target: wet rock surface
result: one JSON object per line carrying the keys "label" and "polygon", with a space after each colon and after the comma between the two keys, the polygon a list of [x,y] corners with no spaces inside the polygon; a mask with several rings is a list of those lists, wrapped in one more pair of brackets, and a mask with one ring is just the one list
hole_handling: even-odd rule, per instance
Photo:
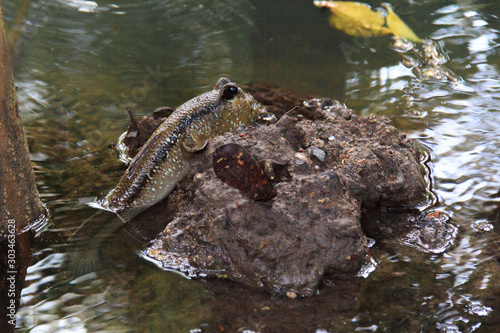
{"label": "wet rock surface", "polygon": [[450,218],[445,212],[439,211],[434,211],[423,213],[416,209],[396,212],[386,211],[373,211],[367,212],[367,208],[363,209],[361,223],[365,235],[375,240],[379,248],[392,249],[400,247],[400,245],[418,250],[419,252],[437,254],[443,253],[454,245],[457,235],[457,227],[450,222]]}
{"label": "wet rock surface", "polygon": [[[301,102],[308,107],[309,117],[283,115],[274,124],[256,124],[211,140],[205,150],[195,155],[191,162],[191,172],[166,200],[140,215],[137,220],[171,218],[165,230],[144,253],[159,262],[166,268],[179,270],[192,277],[223,277],[274,293],[309,296],[315,293],[321,281],[328,276],[355,275],[365,262],[368,242],[361,225],[362,209],[369,209],[412,207],[427,200],[427,187],[421,153],[417,145],[395,129],[387,118],[354,115],[351,110],[340,107],[329,100],[315,99]],[[237,145],[250,154],[255,161],[266,160],[286,167],[288,176],[274,183],[276,197],[266,201],[255,201],[247,194],[221,181],[213,171],[214,154],[218,148],[228,144]],[[166,206],[169,213],[164,215]]]}

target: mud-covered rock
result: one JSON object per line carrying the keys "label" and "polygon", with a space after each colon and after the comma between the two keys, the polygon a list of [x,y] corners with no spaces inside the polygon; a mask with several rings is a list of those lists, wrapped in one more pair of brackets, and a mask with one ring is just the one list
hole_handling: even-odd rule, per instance
{"label": "mud-covered rock", "polygon": [[[301,295],[312,295],[325,276],[335,274],[355,274],[363,264],[368,245],[360,224],[361,207],[395,207],[417,205],[426,199],[426,184],[419,150],[416,144],[397,131],[386,118],[353,115],[348,109],[328,108],[318,102],[317,117],[313,120],[284,116],[273,125],[256,125],[210,140],[207,149],[193,157],[191,173],[178,186],[178,190],[167,199],[173,201],[188,183],[192,194],[188,200],[179,200],[173,219],[155,243],[145,251],[148,256],[160,261],[165,268],[176,269],[195,277],[225,276],[235,281],[272,292],[289,292]],[[274,199],[262,202],[252,200],[238,190],[222,182],[214,173],[212,166],[213,153],[217,148],[234,142],[252,154],[256,160],[269,159],[288,166],[289,177],[276,184],[277,195]]]}
{"label": "mud-covered rock", "polygon": [[403,205],[414,206],[424,200],[426,184],[422,167],[419,162],[422,155],[413,140],[407,140],[405,135],[392,126],[387,118],[370,115],[365,117],[355,116],[347,120],[340,116],[331,117],[324,121],[302,121],[295,126],[300,130],[296,133],[303,133],[302,144],[307,147],[320,148],[326,152],[324,163],[318,163],[321,169],[332,168],[342,175],[351,194],[367,206],[398,206]]}
{"label": "mud-covered rock", "polygon": [[310,119],[315,119],[323,117],[324,113],[322,111],[335,108],[338,114],[342,114],[345,112],[350,115],[352,113],[349,109],[340,107],[340,103],[336,102],[329,98],[313,98],[309,96],[298,96],[292,92],[281,88],[275,88],[264,85],[255,84],[245,87],[245,90],[252,94],[268,111],[276,115],[276,117],[280,118],[285,114],[295,116],[304,117]]}

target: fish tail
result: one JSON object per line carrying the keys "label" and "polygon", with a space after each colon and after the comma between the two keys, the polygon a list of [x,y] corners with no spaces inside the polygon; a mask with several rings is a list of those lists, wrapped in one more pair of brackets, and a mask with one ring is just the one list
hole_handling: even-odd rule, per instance
{"label": "fish tail", "polygon": [[120,228],[125,224],[113,214],[112,216],[101,210],[83,222],[81,226],[69,237],[70,248],[68,256],[68,264],[67,270],[71,278],[76,278],[94,272],[100,272],[103,268],[102,260],[100,250],[108,239]]}

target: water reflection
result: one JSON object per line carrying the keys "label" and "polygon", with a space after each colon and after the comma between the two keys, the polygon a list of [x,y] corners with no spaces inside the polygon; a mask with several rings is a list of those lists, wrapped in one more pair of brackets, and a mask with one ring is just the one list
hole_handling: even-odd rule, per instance
{"label": "water reflection", "polygon": [[[71,281],[61,268],[68,252],[66,238],[80,223],[94,213],[84,204],[110,190],[124,170],[112,145],[127,126],[126,105],[143,114],[161,105],[175,106],[209,87],[220,75],[228,75],[237,82],[266,81],[307,93],[335,97],[362,114],[374,113],[391,117],[399,128],[425,143],[432,151],[431,175],[442,209],[448,212],[459,229],[457,243],[442,254],[429,254],[398,244],[372,250],[377,264],[360,289],[353,292],[346,308],[329,310],[332,305],[319,302],[292,315],[304,316],[307,327],[336,331],[372,330],[465,332],[494,330],[500,324],[498,291],[500,272],[494,253],[498,223],[481,213],[498,205],[500,134],[500,104],[499,7],[497,1],[456,1],[448,6],[437,0],[413,4],[400,4],[402,16],[413,11],[407,21],[420,36],[432,39],[447,62],[442,63],[459,79],[455,82],[443,79],[425,79],[403,65],[401,54],[390,48],[388,39],[372,39],[367,46],[330,29],[323,14],[307,2],[294,2],[287,6],[267,1],[124,1],[34,0],[20,27],[17,83],[21,110],[24,117],[40,193],[53,213],[53,224],[38,238],[18,316],[18,332],[131,330],[180,332],[217,326],[219,318],[251,328],[276,308],[260,306],[256,320],[252,306],[232,318],[225,309],[228,303],[211,302],[200,284],[158,269],[137,255],[141,247],[127,239],[125,230],[110,239],[107,247],[109,275],[90,274]],[[5,0],[2,5],[7,23],[13,24],[17,2]],[[348,60],[338,46],[343,42],[358,48]],[[320,307],[329,318],[323,322],[310,314]],[[271,318],[281,317],[278,310]]]}
{"label": "water reflection", "polygon": [[[432,175],[441,204],[453,217],[463,234],[457,246],[436,259],[436,271],[444,270],[436,275],[442,281],[448,281],[435,318],[437,330],[449,332],[489,331],[498,321],[498,313],[492,314],[499,301],[491,299],[480,290],[493,288],[491,276],[498,276],[498,266],[491,253],[498,241],[491,232],[493,225],[487,221],[475,221],[475,216],[488,207],[500,186],[498,153],[500,146],[499,136],[500,120],[498,111],[500,106],[498,36],[497,27],[499,8],[492,3],[478,4],[462,1],[455,5],[446,6],[435,11],[434,30],[430,36],[440,44],[449,57],[448,67],[462,79],[457,83],[420,79],[401,66],[394,66],[370,70],[371,74],[367,75],[357,70],[352,71],[346,95],[348,105],[355,103],[363,106],[362,112],[375,112],[393,117],[395,123],[426,143],[432,150]],[[480,319],[485,315],[489,320]]]}
{"label": "water reflection", "polygon": [[[18,48],[23,50],[23,72],[27,71],[49,84],[57,95],[78,93],[80,98],[87,98],[91,105],[102,107],[109,103],[117,107],[125,105],[142,108],[146,112],[158,105],[152,101],[160,101],[176,105],[190,96],[204,90],[222,75],[232,74],[232,79],[239,82],[249,80],[251,67],[248,33],[252,28],[251,14],[252,6],[246,1],[231,2],[191,1],[123,1],[118,4],[105,1],[58,1],[35,1],[27,14],[27,20],[18,30],[32,33],[21,33]],[[6,16],[16,8],[11,3],[6,5]],[[100,87],[107,86],[105,93]],[[40,12],[42,6],[47,8]]]}

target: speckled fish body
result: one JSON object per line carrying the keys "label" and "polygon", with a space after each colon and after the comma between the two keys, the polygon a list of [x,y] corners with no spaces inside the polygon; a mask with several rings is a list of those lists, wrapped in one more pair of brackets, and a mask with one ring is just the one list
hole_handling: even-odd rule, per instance
{"label": "speckled fish body", "polygon": [[128,221],[147,208],[165,198],[188,172],[190,155],[195,152],[204,148],[209,139],[247,124],[256,118],[263,108],[250,94],[246,93],[234,83],[225,78],[221,78],[217,82],[213,90],[196,97],[179,106],[158,128],[140,150],[132,161],[117,185],[107,196],[102,203],[103,208],[113,211],[119,215],[124,221]]}

